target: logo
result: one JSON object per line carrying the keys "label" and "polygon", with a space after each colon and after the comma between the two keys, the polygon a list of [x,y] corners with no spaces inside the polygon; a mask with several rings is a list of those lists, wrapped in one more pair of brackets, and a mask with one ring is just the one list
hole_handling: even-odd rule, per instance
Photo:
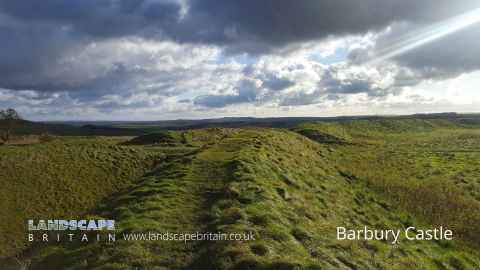
{"label": "logo", "polygon": [[115,230],[115,220],[39,220],[37,223],[33,220],[28,220],[28,231],[65,231],[67,230],[74,231],[78,230],[83,231],[96,231],[107,230],[111,231]]}
{"label": "logo", "polygon": [[27,229],[28,231],[27,238],[29,242],[53,242],[51,241],[58,242],[67,241],[71,242],[78,240],[81,242],[88,242],[92,239],[98,241],[105,240],[103,241],[113,242],[116,240],[115,229],[115,220],[107,220],[103,219],[93,220],[95,219],[88,220],[84,219],[80,220],[73,220],[75,219],[67,220],[61,219],[43,220],[45,219],[37,220],[29,219],[27,222]]}

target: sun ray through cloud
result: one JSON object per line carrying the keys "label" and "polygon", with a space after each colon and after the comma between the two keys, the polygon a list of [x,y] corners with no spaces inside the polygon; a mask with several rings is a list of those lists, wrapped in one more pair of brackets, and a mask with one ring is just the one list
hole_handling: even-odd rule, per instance
{"label": "sun ray through cloud", "polygon": [[396,57],[435,41],[457,32],[461,30],[474,25],[480,22],[480,8],[446,20],[406,34],[395,40],[375,54],[375,56],[367,60],[364,64],[371,65],[375,65],[385,61]]}

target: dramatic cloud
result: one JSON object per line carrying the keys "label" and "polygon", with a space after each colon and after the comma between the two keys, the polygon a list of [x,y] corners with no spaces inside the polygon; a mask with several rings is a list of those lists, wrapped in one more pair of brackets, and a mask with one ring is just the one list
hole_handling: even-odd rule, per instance
{"label": "dramatic cloud", "polygon": [[256,84],[256,82],[248,80],[241,80],[238,84],[235,93],[231,94],[219,95],[210,95],[200,96],[195,99],[194,104],[209,107],[219,108],[224,107],[228,105],[242,103],[254,102],[257,98],[261,90]]}
{"label": "dramatic cloud", "polygon": [[[435,75],[440,77],[445,76],[449,77],[466,72],[470,72],[480,68],[480,48],[479,44],[480,36],[480,24],[475,25],[460,31],[435,42],[433,42],[404,54],[395,59],[399,64],[413,68],[421,72],[430,72],[430,76],[435,77]],[[384,37],[379,46],[387,42],[388,37]],[[395,35],[394,31],[402,31],[393,28],[391,35]]]}
{"label": "dramatic cloud", "polygon": [[178,24],[180,17],[182,8],[181,3],[173,1],[151,1],[141,0],[137,1],[123,0],[108,0],[104,1],[90,0],[51,0],[27,2],[10,0],[0,2],[0,8],[4,14],[8,15],[23,22],[65,27],[79,35],[101,38],[121,37],[130,36],[137,36],[145,34],[152,35],[163,29],[168,29],[172,25]]}
{"label": "dramatic cloud", "polygon": [[[0,106],[15,106],[33,115],[52,115],[68,108],[74,114],[104,117],[119,112],[123,115],[143,117],[150,112],[163,116],[208,115],[225,114],[251,106],[264,109],[305,106],[327,106],[359,102],[359,97],[368,101],[386,102],[430,80],[438,81],[451,79],[480,70],[480,27],[478,23],[432,42],[372,65],[363,63],[374,58],[403,38],[415,36],[419,30],[457,15],[480,8],[478,0],[404,0],[345,0],[341,1],[321,0],[112,0],[65,0],[23,1],[6,0],[0,2],[0,38],[2,45],[0,52]],[[416,103],[421,99],[410,98],[402,101]]]}
{"label": "dramatic cloud", "polygon": [[233,1],[215,0],[192,0],[190,4],[189,13],[182,25],[188,27],[190,32],[190,25],[198,26],[194,34],[189,33],[178,38],[182,41],[196,41],[227,45],[229,50],[236,51],[265,52],[277,47],[282,47],[307,41],[316,40],[330,36],[364,33],[368,31],[381,29],[396,21],[409,21],[421,23],[430,23],[462,13],[479,6],[478,1],[470,0],[453,1],[447,0],[407,0],[403,1],[391,0],[353,0],[333,1],[303,0],[299,1],[281,0],[266,0],[262,1],[252,0]]}
{"label": "dramatic cloud", "polygon": [[[412,49],[395,56],[391,60],[404,67],[411,68],[414,72],[409,77],[441,79],[453,77],[466,72],[470,72],[480,68],[480,47],[478,42],[480,39],[480,22],[471,26],[434,41]],[[411,46],[416,42],[421,42],[420,37],[416,38],[415,34],[421,35],[418,30],[421,26],[410,23],[396,23],[375,37],[375,42],[372,42],[370,47],[359,48],[351,52],[349,56],[353,63],[360,65],[369,60],[378,57],[382,57],[382,52],[389,52],[390,48],[403,44],[403,46]],[[408,40],[408,43],[404,44],[404,39]],[[445,29],[437,29],[438,32]],[[396,49],[401,51],[402,47]],[[480,9],[478,13],[480,17]]]}

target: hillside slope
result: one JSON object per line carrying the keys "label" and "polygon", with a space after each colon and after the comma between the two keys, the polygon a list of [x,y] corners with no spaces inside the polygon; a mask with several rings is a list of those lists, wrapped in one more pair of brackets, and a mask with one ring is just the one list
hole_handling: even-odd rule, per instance
{"label": "hillside slope", "polygon": [[[363,180],[373,189],[384,195],[393,203],[435,225],[446,225],[455,230],[458,236],[473,244],[480,244],[480,179],[480,130],[474,126],[462,124],[441,119],[435,120],[415,120],[410,119],[395,121],[362,121],[335,123],[314,123],[301,125],[293,130],[302,134],[325,134],[347,143],[331,145],[333,151],[331,157],[346,174]],[[322,136],[308,136],[313,140],[323,143]]]}
{"label": "hillside slope", "polygon": [[35,219],[49,217],[57,217],[72,218],[95,206],[105,196],[124,188],[134,180],[143,175],[150,165],[148,154],[139,149],[128,148],[117,146],[116,142],[103,138],[78,138],[74,139],[59,139],[46,143],[24,146],[0,146],[0,215],[2,219],[0,226],[0,258],[13,254],[22,250],[26,246],[25,227],[26,219]]}
{"label": "hillside slope", "polygon": [[[117,241],[112,243],[95,242],[87,244],[79,243],[62,246],[55,245],[41,250],[32,257],[32,269],[271,269],[475,269],[480,267],[479,253],[457,242],[429,241],[402,241],[398,246],[384,241],[336,241],[336,226],[359,229],[366,225],[378,228],[403,228],[407,226],[428,227],[426,224],[396,208],[358,179],[338,168],[336,151],[328,144],[320,144],[294,132],[268,129],[241,129],[234,130],[192,131],[184,136],[189,139],[206,137],[211,138],[214,133],[223,132],[208,143],[188,142],[199,147],[189,152],[168,158],[139,182],[124,192],[113,197],[95,211],[97,216],[118,220]],[[159,232],[217,232],[254,233],[256,241],[140,241],[126,241],[121,239],[122,233]]]}

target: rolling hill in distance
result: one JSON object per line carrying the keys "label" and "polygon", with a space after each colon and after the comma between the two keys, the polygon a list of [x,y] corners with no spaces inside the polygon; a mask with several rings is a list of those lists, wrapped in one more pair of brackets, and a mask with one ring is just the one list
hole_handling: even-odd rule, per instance
{"label": "rolling hill in distance", "polygon": [[452,112],[451,113],[419,114],[400,116],[373,116],[369,115],[363,116],[316,117],[289,117],[267,118],[245,117],[231,117],[191,120],[187,119],[148,121],[60,121],[42,122],[45,124],[57,126],[59,125],[65,128],[69,126],[89,128],[111,127],[134,129],[137,127],[141,129],[171,130],[175,130],[222,127],[230,127],[235,128],[253,126],[257,127],[290,128],[301,123],[318,121],[325,122],[338,122],[356,120],[394,119],[448,119],[459,123],[474,124],[479,122],[480,114],[459,114]]}

